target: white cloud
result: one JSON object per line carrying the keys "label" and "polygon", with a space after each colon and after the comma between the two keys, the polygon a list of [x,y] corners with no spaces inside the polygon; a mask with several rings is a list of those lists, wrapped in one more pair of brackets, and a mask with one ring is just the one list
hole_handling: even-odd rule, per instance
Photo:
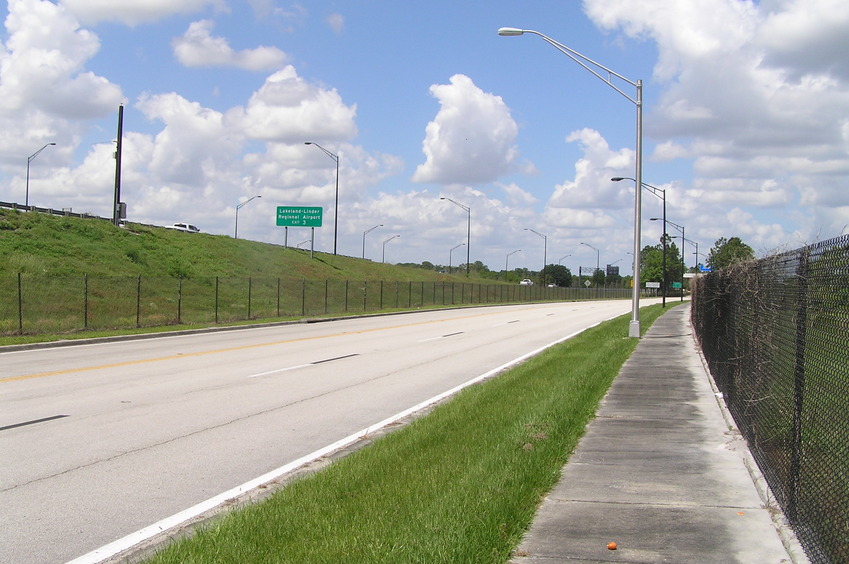
{"label": "white cloud", "polygon": [[562,208],[571,210],[593,208],[623,209],[632,206],[633,182],[612,182],[610,178],[616,176],[632,176],[634,168],[635,156],[631,149],[625,148],[618,151],[611,150],[606,140],[596,130],[584,129],[568,135],[566,142],[578,142],[584,154],[575,164],[575,178],[555,187],[554,191],[547,205],[552,217],[564,217],[553,213],[553,209]]}
{"label": "white cloud", "polygon": [[849,4],[841,0],[786,0],[776,3],[772,9],[767,4],[761,8],[767,13],[756,40],[766,51],[765,63],[786,70],[794,77],[815,73],[835,74],[844,81],[849,80],[849,61],[845,55],[849,50]]}
{"label": "white cloud", "polygon": [[184,35],[171,41],[175,55],[183,65],[191,67],[234,67],[250,70],[269,70],[278,68],[283,65],[287,58],[286,54],[275,47],[260,47],[238,51],[233,50],[225,38],[212,36],[211,31],[214,25],[211,20],[203,20],[191,23]]}
{"label": "white cloud", "polygon": [[486,93],[476,86],[470,78],[460,73],[451,77],[449,85],[432,85],[430,90],[440,103],[441,107],[434,120],[427,125],[423,149],[427,162],[418,166],[413,177],[413,181],[443,184],[465,183],[474,184],[490,182],[515,170],[518,150],[515,144],[518,131],[518,127],[501,97]]}
{"label": "white cloud", "polygon": [[83,119],[101,116],[108,111],[113,111],[122,100],[121,89],[104,78],[85,70],[85,65],[99,50],[100,44],[96,35],[79,27],[77,21],[60,6],[37,0],[11,0],[5,24],[9,37],[0,55],[0,112],[18,113],[24,108],[30,112],[43,112],[54,116],[71,119]]}
{"label": "white cloud", "polygon": [[142,96],[136,105],[149,119],[165,122],[165,128],[156,136],[154,150],[147,168],[158,178],[171,183],[197,186],[219,178],[220,169],[228,166],[240,149],[240,139],[225,129],[222,114],[189,101],[175,93]]}
{"label": "white cloud", "polygon": [[246,108],[238,107],[228,111],[226,120],[240,130],[250,139],[298,144],[310,140],[320,142],[325,140],[336,141],[351,139],[358,133],[355,122],[356,105],[346,106],[335,89],[327,89],[308,83],[300,77],[292,66],[287,66],[268,77],[262,87],[252,95]]}
{"label": "white cloud", "polygon": [[342,15],[337,13],[333,13],[327,17],[327,23],[336,34],[339,34],[343,31],[345,22]]}
{"label": "white cloud", "polygon": [[[656,41],[659,57],[654,70],[654,89],[660,92],[659,100],[646,114],[645,125],[648,138],[663,140],[653,155],[657,160],[693,159],[694,187],[701,195],[702,212],[718,219],[729,205],[745,206],[751,215],[750,236],[773,240],[776,225],[791,224],[787,212],[774,222],[770,220],[775,210],[796,205],[847,204],[845,181],[849,165],[845,126],[849,108],[849,64],[845,54],[849,48],[849,3],[838,0],[774,0],[758,3],[739,0],[694,0],[686,2],[649,2],[633,0],[586,0],[586,11],[596,24],[607,30],[621,29],[628,38]],[[839,231],[836,221],[823,208],[811,207],[804,211],[813,221]]]}
{"label": "white cloud", "polygon": [[64,0],[60,0],[62,5],[81,21],[87,24],[94,24],[105,21],[118,22],[131,26],[157,21],[176,14],[188,14],[195,13],[207,8],[212,8],[218,11],[227,11],[225,0]]}

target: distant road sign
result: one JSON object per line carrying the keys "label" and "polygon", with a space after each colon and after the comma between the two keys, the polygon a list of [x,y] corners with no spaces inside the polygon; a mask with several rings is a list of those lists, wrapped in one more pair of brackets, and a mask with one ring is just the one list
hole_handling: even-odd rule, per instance
{"label": "distant road sign", "polygon": [[675,289],[681,289],[682,287],[682,283],[680,282],[672,282],[672,288]]}
{"label": "distant road sign", "polygon": [[277,210],[276,225],[286,227],[290,226],[303,227],[320,227],[322,224],[323,207],[302,207],[278,206]]}
{"label": "distant road sign", "polygon": [[660,282],[654,282],[648,281],[650,282],[646,282],[645,287],[648,288],[652,288],[659,289],[660,287]]}

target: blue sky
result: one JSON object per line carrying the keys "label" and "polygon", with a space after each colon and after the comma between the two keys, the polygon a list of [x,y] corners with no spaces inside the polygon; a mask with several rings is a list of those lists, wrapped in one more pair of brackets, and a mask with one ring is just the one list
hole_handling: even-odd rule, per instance
{"label": "blue sky", "polygon": [[[161,225],[187,220],[209,233],[233,235],[237,204],[261,195],[239,210],[239,238],[283,244],[285,230],[275,225],[276,206],[323,206],[324,226],[316,230],[316,250],[333,251],[336,163],[308,140],[340,156],[337,252],[360,257],[364,231],[382,223],[366,237],[366,258],[391,262],[464,263],[466,234],[466,212],[440,196],[471,207],[471,259],[501,270],[510,254],[510,267],[541,268],[544,259],[570,267],[615,263],[629,273],[633,243],[633,182],[610,183],[610,176],[634,177],[635,105],[536,36],[499,37],[497,29],[506,26],[539,31],[644,86],[644,181],[666,190],[669,220],[685,227],[687,237],[705,254],[719,237],[739,236],[761,255],[840,235],[849,221],[849,4],[841,0],[707,0],[463,1],[397,2],[369,0],[291,2],[275,0],[8,0],[0,56],[0,201],[25,203],[27,157],[51,142],[30,164],[29,204],[111,216],[118,105],[124,104],[122,192],[130,220]],[[643,191],[642,245],[657,243],[662,229],[660,199]],[[291,228],[287,242],[293,246],[309,238],[309,230]],[[695,245],[687,245],[687,265],[695,263]]]}

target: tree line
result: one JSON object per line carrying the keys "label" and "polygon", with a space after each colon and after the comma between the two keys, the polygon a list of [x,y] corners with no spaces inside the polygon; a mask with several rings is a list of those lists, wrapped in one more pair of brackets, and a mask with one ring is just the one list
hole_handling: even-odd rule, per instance
{"label": "tree line", "polygon": [[[640,258],[641,281],[662,283],[667,280],[667,288],[671,288],[673,283],[682,280],[685,272],[700,272],[703,268],[718,270],[742,261],[755,259],[753,249],[738,237],[719,238],[706,254],[694,249],[695,260],[689,260],[687,255],[667,233],[665,244],[665,279],[664,275],[664,241],[643,247]],[[619,275],[616,269],[600,268],[582,269],[574,274],[569,268],[559,264],[548,264],[540,272],[522,268],[494,271],[481,261],[476,261],[468,265],[469,274],[481,279],[518,283],[524,279],[530,279],[536,284],[554,285],[558,287],[584,286],[589,287],[624,287],[630,285],[632,277],[630,273]],[[466,263],[450,267],[425,261],[421,263],[398,263],[398,265],[452,274],[464,274],[467,270]]]}

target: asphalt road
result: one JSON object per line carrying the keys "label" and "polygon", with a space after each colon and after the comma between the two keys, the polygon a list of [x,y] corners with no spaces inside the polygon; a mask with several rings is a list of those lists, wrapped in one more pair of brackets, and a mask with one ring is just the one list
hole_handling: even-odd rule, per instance
{"label": "asphalt road", "polygon": [[0,353],[0,562],[36,564],[69,561],[283,466],[471,380],[480,375],[593,324],[630,311],[630,301],[615,301],[508,306],[424,312],[167,337]]}

